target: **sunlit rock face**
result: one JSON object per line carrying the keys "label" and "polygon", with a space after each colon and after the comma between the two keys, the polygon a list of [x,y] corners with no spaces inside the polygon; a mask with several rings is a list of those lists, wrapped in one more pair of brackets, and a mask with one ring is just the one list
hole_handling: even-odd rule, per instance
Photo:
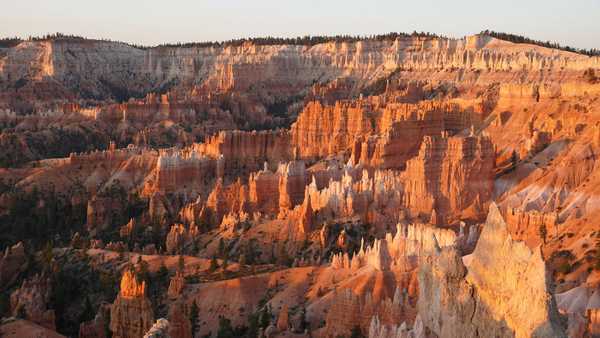
{"label": "sunlit rock face", "polygon": [[110,324],[110,329],[115,337],[141,337],[153,326],[154,316],[151,304],[146,295],[146,286],[145,282],[139,282],[135,274],[132,270],[126,270],[122,276],[119,293],[111,307]]}
{"label": "sunlit rock face", "polygon": [[[230,90],[245,91],[265,85],[269,88],[287,94],[309,86],[315,80],[332,80],[345,75],[359,82],[365,82],[397,67],[412,69],[416,72],[429,72],[437,70],[465,69],[498,72],[507,72],[510,76],[523,68],[532,73],[542,70],[557,74],[559,69],[569,73],[599,67],[598,59],[567,53],[556,54],[546,48],[536,47],[527,50],[515,48],[513,44],[482,35],[457,39],[408,37],[390,41],[363,41],[348,43],[331,42],[310,47],[285,45],[263,46],[248,44],[224,47],[161,47],[142,50],[122,43],[98,41],[59,41],[26,42],[8,51],[7,56],[0,61],[1,81],[9,85],[23,77],[37,80],[52,79],[56,83],[46,91],[77,96],[83,88],[91,95],[102,97],[110,96],[111,86],[125,88],[132,92],[145,92],[176,79],[180,84],[194,84],[213,90]],[[492,77],[487,75],[478,80],[489,83]],[[75,71],[79,74],[79,82],[69,75]],[[447,72],[432,77],[454,77]],[[106,69],[112,69],[111,76],[106,76]]]}
{"label": "sunlit rock face", "polygon": [[490,199],[492,190],[495,158],[494,151],[491,141],[488,137],[463,137],[426,136],[416,157],[408,161],[406,170],[403,174],[406,178],[405,202],[407,207],[415,216],[424,214],[430,216],[431,210],[436,210],[437,217],[446,217],[459,210],[464,210],[471,206],[479,210],[483,209],[484,203]]}
{"label": "sunlit rock face", "polygon": [[455,248],[440,249],[422,263],[419,273],[420,294],[419,299],[419,313],[423,319],[424,325],[440,336],[465,336],[490,335],[512,337],[555,337],[566,336],[565,329],[561,324],[556,305],[551,293],[549,275],[539,249],[532,251],[522,242],[512,240],[506,225],[496,205],[492,204],[484,227],[474,252],[463,261]]}

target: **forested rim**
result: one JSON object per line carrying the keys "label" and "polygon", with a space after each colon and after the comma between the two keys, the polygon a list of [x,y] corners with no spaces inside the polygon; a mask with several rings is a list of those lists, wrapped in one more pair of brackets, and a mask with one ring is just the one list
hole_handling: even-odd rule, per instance
{"label": "forested rim", "polygon": [[[8,48],[13,47],[24,41],[92,41],[115,42],[122,43],[140,49],[146,49],[172,47],[181,47],[185,48],[200,47],[219,47],[240,46],[246,43],[262,46],[279,45],[313,46],[319,44],[333,42],[383,41],[393,41],[399,38],[419,37],[424,38],[447,38],[446,36],[427,32],[419,32],[415,31],[411,33],[399,32],[391,32],[386,34],[370,35],[346,35],[324,36],[312,36],[308,35],[289,38],[274,37],[270,36],[264,37],[234,39],[223,41],[185,42],[160,44],[155,46],[147,46],[122,42],[108,39],[91,39],[81,36],[59,33],[49,34],[42,36],[30,37],[23,39],[16,37],[8,37],[0,39],[0,48]],[[600,50],[595,48],[589,49],[583,49],[560,45],[559,43],[548,41],[535,40],[521,35],[490,30],[485,30],[478,33],[480,34],[515,43],[539,45],[543,47],[576,53],[589,56],[600,56]]]}

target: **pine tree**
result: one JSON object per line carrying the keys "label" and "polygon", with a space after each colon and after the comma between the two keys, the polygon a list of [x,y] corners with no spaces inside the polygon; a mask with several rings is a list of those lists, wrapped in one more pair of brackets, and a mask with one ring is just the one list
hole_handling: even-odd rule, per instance
{"label": "pine tree", "polygon": [[217,333],[217,338],[228,338],[235,337],[235,333],[234,331],[230,320],[226,318],[221,316],[219,319],[219,327]]}
{"label": "pine tree", "polygon": [[93,319],[95,314],[91,303],[89,297],[86,295],[84,303],[84,307],[82,312],[80,316],[79,317],[79,322],[81,323]]}
{"label": "pine tree", "polygon": [[271,321],[271,313],[269,308],[267,304],[266,306],[263,307],[263,308],[260,315],[260,327],[264,329],[266,329],[269,325]]}
{"label": "pine tree", "polygon": [[185,260],[183,256],[184,255],[179,255],[178,262],[178,271],[183,273],[183,272],[185,268]]}
{"label": "pine tree", "polygon": [[18,307],[16,313],[16,318],[21,319],[26,319],[27,317],[27,312],[25,308],[26,307],[22,305]]}
{"label": "pine tree", "polygon": [[218,253],[220,257],[223,257],[225,250],[225,246],[223,238],[220,238],[218,246]]}
{"label": "pine tree", "polygon": [[595,262],[594,267],[595,269],[600,271],[600,244],[599,242],[596,246]]}
{"label": "pine tree", "polygon": [[253,337],[258,337],[259,329],[259,316],[260,314],[255,312],[250,315],[248,319],[248,328],[245,336],[255,338]]}
{"label": "pine tree", "polygon": [[301,309],[300,318],[300,326],[299,328],[300,332],[303,332],[308,328],[309,324],[306,317],[306,309],[304,308]]}
{"label": "pine tree", "polygon": [[355,326],[354,326],[351,332],[351,334],[350,338],[364,338],[364,335],[363,335],[361,330],[359,326],[357,325]]}
{"label": "pine tree", "polygon": [[514,170],[516,167],[519,159],[517,154],[515,150],[513,150],[511,154],[511,168]]}
{"label": "pine tree", "polygon": [[218,268],[219,267],[218,264],[217,260],[215,256],[214,255],[211,259],[210,264],[209,271],[212,272],[216,271]]}
{"label": "pine tree", "polygon": [[160,267],[156,274],[157,276],[157,280],[160,284],[161,285],[168,285],[169,279],[169,271],[163,263]]}
{"label": "pine tree", "polygon": [[140,258],[142,257],[140,255],[139,257],[137,267],[138,267],[137,272],[137,276],[138,280],[147,282],[150,280],[149,276],[148,263]]}
{"label": "pine tree", "polygon": [[192,335],[199,330],[198,320],[199,312],[198,305],[197,307],[196,301],[193,301],[190,309],[189,318],[191,325]]}
{"label": "pine tree", "polygon": [[228,254],[226,254],[223,259],[222,264],[222,266],[221,266],[223,270],[227,270],[229,257],[228,258]]}
{"label": "pine tree", "polygon": [[540,236],[540,238],[542,238],[544,244],[546,244],[547,233],[547,229],[545,224],[541,224],[539,227],[538,232]]}
{"label": "pine tree", "polygon": [[241,253],[239,258],[238,261],[240,268],[240,269],[244,267],[246,264],[246,258],[245,254]]}
{"label": "pine tree", "polygon": [[53,259],[53,245],[51,241],[47,242],[42,252],[41,257],[44,270],[49,271],[51,270],[51,267]]}
{"label": "pine tree", "polygon": [[279,265],[288,266],[289,266],[291,258],[290,260],[290,258],[286,248],[284,244],[282,244],[281,246],[280,244],[279,251],[277,257],[277,261]]}

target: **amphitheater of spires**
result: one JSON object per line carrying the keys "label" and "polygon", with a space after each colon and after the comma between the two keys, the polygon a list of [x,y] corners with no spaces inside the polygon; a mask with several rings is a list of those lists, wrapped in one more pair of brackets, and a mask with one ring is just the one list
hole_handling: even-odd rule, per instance
{"label": "amphitheater of spires", "polygon": [[599,58],[537,45],[518,44],[481,34],[461,39],[415,36],[288,45],[257,43],[205,46],[167,46],[143,49],[115,42],[73,39],[26,41],[17,47],[0,48],[0,179],[0,249],[0,291],[9,296],[7,309],[0,305],[0,336],[9,330],[44,336],[112,337],[363,337],[378,338],[473,337],[593,337],[600,332],[600,279],[598,257],[597,158],[600,151]]}

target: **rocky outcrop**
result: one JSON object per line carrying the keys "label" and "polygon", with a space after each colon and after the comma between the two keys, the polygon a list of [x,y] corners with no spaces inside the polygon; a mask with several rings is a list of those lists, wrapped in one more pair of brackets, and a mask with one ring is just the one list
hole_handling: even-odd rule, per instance
{"label": "rocky outcrop", "polygon": [[419,316],[418,315],[416,319],[412,329],[407,326],[406,322],[402,322],[402,324],[398,325],[387,325],[381,322],[378,316],[374,316],[371,321],[369,328],[368,334],[368,338],[425,338],[426,336],[424,329],[423,324]]}
{"label": "rocky outcrop", "polygon": [[82,322],[79,327],[79,338],[106,338],[108,333],[106,329],[108,326],[109,317],[110,313],[110,304],[103,303],[100,308],[94,319],[86,322]]}
{"label": "rocky outcrop", "polygon": [[379,300],[373,298],[373,294],[367,293],[364,297],[354,294],[352,290],[346,289],[334,292],[331,306],[326,317],[325,336],[330,337],[334,337],[340,335],[349,335],[353,329],[359,328],[363,334],[368,334],[373,316],[381,319],[381,323],[388,325],[398,325],[411,317],[407,296],[397,287],[393,299],[387,298]]}
{"label": "rocky outcrop", "polygon": [[167,294],[170,299],[176,299],[181,295],[186,283],[185,284],[185,280],[183,272],[179,271],[177,271],[176,275],[172,277],[171,277],[168,289]]}
{"label": "rocky outcrop", "polygon": [[172,336],[169,334],[170,322],[163,318],[159,318],[152,326],[143,336],[143,338],[166,338],[175,337],[177,336]]}
{"label": "rocky outcrop", "polygon": [[187,248],[191,247],[199,235],[199,231],[197,226],[193,225],[187,228],[182,224],[173,224],[166,238],[166,250],[168,254],[180,254],[184,252]]}
{"label": "rocky outcrop", "polygon": [[151,219],[160,223],[162,223],[172,215],[173,209],[169,201],[163,193],[156,191],[151,195],[149,203],[149,208],[148,212]]}
{"label": "rocky outcrop", "polygon": [[590,287],[585,285],[581,285],[566,291],[555,295],[558,308],[560,313],[568,316],[568,333],[569,337],[593,337],[600,334],[600,290],[596,287]]}
{"label": "rocky outcrop", "polygon": [[24,280],[20,288],[14,291],[10,296],[10,301],[11,313],[16,317],[23,317],[48,329],[55,330],[55,315],[54,310],[48,309],[51,293],[51,283],[50,279],[43,275],[36,275],[30,279]]}
{"label": "rocky outcrop", "polygon": [[207,199],[204,207],[199,216],[201,221],[213,226],[222,225],[225,215],[239,215],[248,210],[248,201],[249,199],[247,186],[241,183],[240,179],[229,185],[225,186],[222,179],[219,179],[210,193]]}
{"label": "rocky outcrop", "polygon": [[289,310],[287,304],[285,304],[281,310],[280,310],[276,326],[279,331],[284,332],[288,330],[290,325],[289,322]]}
{"label": "rocky outcrop", "polygon": [[491,197],[493,189],[495,154],[490,138],[484,136],[452,137],[442,136],[426,136],[423,141],[418,156],[408,161],[406,171],[402,173],[405,184],[404,205],[413,217],[419,216],[428,220],[431,218],[431,213],[435,208],[438,218],[444,219],[470,208],[480,212],[484,209],[484,205]]}
{"label": "rocky outcrop", "polygon": [[443,248],[435,251],[433,255],[421,263],[419,274],[419,313],[425,326],[441,337],[451,336],[474,337],[478,336],[529,337],[564,337],[565,335],[550,289],[549,277],[539,249],[532,251],[524,243],[513,241],[496,205],[492,204],[479,241],[472,255],[464,262],[455,247]]}
{"label": "rocky outcrop", "polygon": [[10,286],[16,281],[19,274],[21,272],[25,269],[26,259],[24,246],[22,242],[20,242],[12,246],[7,246],[1,258],[0,256],[0,290]]}
{"label": "rocky outcrop", "polygon": [[587,311],[587,326],[586,328],[589,333],[592,337],[600,335],[600,309],[598,308],[593,308],[588,310]]}
{"label": "rocky outcrop", "polygon": [[338,180],[330,179],[321,190],[315,178],[306,188],[313,212],[314,223],[339,218],[357,218],[364,222],[369,222],[379,225],[394,225],[401,211],[401,205],[403,188],[400,173],[389,170],[376,170],[372,175],[360,165],[348,165],[343,169],[343,174]]}
{"label": "rocky outcrop", "polygon": [[404,168],[407,160],[416,155],[423,137],[437,135],[443,132],[453,135],[479,122],[479,117],[471,110],[464,110],[458,105],[440,101],[426,101],[418,103],[398,103],[395,96],[388,92],[378,96],[371,96],[357,100],[346,100],[338,101],[333,105],[324,106],[319,102],[309,102],[301,113],[291,129],[292,146],[297,156],[304,158],[314,158],[328,156],[350,151],[352,163],[370,166],[378,166],[382,168]]}
{"label": "rocky outcrop", "polygon": [[138,229],[137,222],[135,218],[131,218],[129,222],[121,227],[119,231],[119,232],[121,238],[126,239],[130,238]]}
{"label": "rocky outcrop", "polygon": [[352,101],[342,102],[336,102],[335,106],[322,106],[320,102],[316,101],[308,103],[292,127],[291,131],[292,137],[292,144],[297,155],[301,158],[311,158],[322,157],[335,154],[350,148],[357,136],[369,134],[372,130],[371,122],[367,112],[367,107],[363,107],[360,102],[356,103]]}
{"label": "rocky outcrop", "polygon": [[192,149],[187,148],[180,151],[166,152],[162,152],[158,159],[156,169],[156,177],[154,189],[163,193],[172,193],[178,191],[196,191],[205,187],[210,183],[210,178],[218,177],[218,161],[200,154]]}
{"label": "rocky outcrop", "polygon": [[280,214],[286,215],[286,213],[304,200],[305,192],[305,187],[308,181],[307,173],[304,161],[292,161],[292,162],[281,164],[278,169],[279,179],[279,206]]}
{"label": "rocky outcrop", "polygon": [[287,161],[291,159],[291,153],[289,143],[289,136],[287,131],[255,131],[249,132],[234,130],[236,131],[223,131],[209,138],[206,142],[196,145],[196,150],[201,153],[213,158],[223,158],[223,165],[222,170],[229,175],[234,173],[254,171],[260,169],[264,162],[275,163]]}
{"label": "rocky outcrop", "polygon": [[279,175],[270,171],[266,162],[263,169],[263,170],[251,174],[249,178],[249,201],[253,206],[254,209],[265,214],[276,214],[279,210]]}
{"label": "rocky outcrop", "polygon": [[120,285],[120,291],[111,307],[110,324],[110,328],[115,338],[130,338],[143,336],[152,326],[154,320],[154,316],[151,304],[149,300],[146,296],[146,283],[138,281],[134,271],[127,269],[124,273]]}
{"label": "rocky outcrop", "polygon": [[547,232],[556,231],[559,221],[557,212],[546,212],[534,210],[525,211],[519,208],[509,208],[504,214],[511,235],[514,239],[526,241],[530,246],[539,245],[545,239],[539,238],[540,228],[545,227]]}
{"label": "rocky outcrop", "polygon": [[389,270],[393,267],[400,267],[407,268],[414,264],[416,259],[429,255],[443,247],[453,246],[459,244],[459,239],[452,230],[437,228],[433,226],[424,224],[398,224],[395,235],[388,233],[384,239],[376,239],[372,246],[365,246],[364,241],[361,242],[360,250],[353,255],[351,259],[348,254],[337,254],[332,257],[331,267],[335,269],[350,269],[355,271],[363,267],[368,266],[381,271]]}
{"label": "rocky outcrop", "polygon": [[105,230],[112,226],[121,219],[121,214],[125,206],[123,200],[109,196],[96,196],[88,201],[87,210],[87,219],[86,226],[90,231],[95,230]]}
{"label": "rocky outcrop", "polygon": [[301,236],[305,236],[310,233],[313,229],[313,211],[310,196],[306,190],[304,201],[299,210],[300,215],[300,219],[298,232]]}

